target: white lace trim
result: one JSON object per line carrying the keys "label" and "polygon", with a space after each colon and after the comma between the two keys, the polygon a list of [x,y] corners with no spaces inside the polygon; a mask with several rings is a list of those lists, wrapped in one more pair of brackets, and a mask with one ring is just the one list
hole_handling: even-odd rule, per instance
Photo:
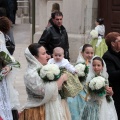
{"label": "white lace trim", "polygon": [[12,115],[10,103],[8,92],[7,88],[7,84],[5,79],[4,78],[1,82],[0,80],[0,115],[3,120],[13,120]]}

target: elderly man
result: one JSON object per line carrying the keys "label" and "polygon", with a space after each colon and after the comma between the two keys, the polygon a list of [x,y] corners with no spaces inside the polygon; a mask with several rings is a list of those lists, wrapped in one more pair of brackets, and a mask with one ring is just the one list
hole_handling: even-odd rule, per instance
{"label": "elderly man", "polygon": [[105,62],[107,67],[107,71],[109,75],[109,79],[110,85],[113,89],[114,95],[113,93],[113,98],[115,102],[115,105],[118,116],[118,120],[120,120],[120,103],[119,105],[120,101],[120,33],[116,32],[110,32],[107,36],[106,34],[105,40],[108,47],[108,51],[103,55],[103,58]]}
{"label": "elderly man", "polygon": [[69,53],[68,48],[69,50],[68,36],[66,30],[62,24],[63,15],[62,12],[58,11],[56,11],[51,14],[52,20],[52,24],[44,30],[44,31],[39,41],[38,42],[38,43],[44,45],[42,46],[46,47],[47,50],[50,55],[52,55],[53,51],[54,48],[57,47],[61,47],[63,48],[65,52],[64,53],[64,57],[69,60]]}

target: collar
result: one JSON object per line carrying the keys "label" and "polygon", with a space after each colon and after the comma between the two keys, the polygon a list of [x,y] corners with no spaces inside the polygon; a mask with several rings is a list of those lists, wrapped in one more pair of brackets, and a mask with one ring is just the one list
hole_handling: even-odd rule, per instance
{"label": "collar", "polygon": [[120,58],[120,52],[116,52],[110,48],[108,48],[108,51],[116,56]]}

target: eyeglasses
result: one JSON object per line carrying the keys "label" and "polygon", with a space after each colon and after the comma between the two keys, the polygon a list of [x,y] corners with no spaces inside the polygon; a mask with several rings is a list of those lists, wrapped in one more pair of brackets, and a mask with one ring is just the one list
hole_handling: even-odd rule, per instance
{"label": "eyeglasses", "polygon": [[120,40],[117,40],[116,38],[115,42],[120,42]]}

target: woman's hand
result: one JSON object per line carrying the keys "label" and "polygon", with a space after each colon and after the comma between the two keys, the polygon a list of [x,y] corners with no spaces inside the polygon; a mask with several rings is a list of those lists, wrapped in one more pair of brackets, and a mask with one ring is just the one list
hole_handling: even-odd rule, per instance
{"label": "woman's hand", "polygon": [[113,94],[113,92],[112,87],[106,86],[106,91],[107,95],[108,95],[112,96]]}
{"label": "woman's hand", "polygon": [[2,70],[3,72],[1,73],[5,76],[10,72],[11,68],[10,66],[5,66]]}
{"label": "woman's hand", "polygon": [[60,78],[59,78],[57,82],[58,88],[60,90],[62,86],[63,82],[67,81],[68,77],[67,78],[67,74],[63,74],[63,76],[62,74]]}

